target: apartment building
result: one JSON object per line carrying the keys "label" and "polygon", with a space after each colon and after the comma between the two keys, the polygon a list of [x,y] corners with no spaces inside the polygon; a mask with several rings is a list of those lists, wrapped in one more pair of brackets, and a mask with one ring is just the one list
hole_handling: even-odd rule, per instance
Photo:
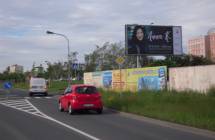
{"label": "apartment building", "polygon": [[188,44],[187,48],[188,50],[188,54],[198,56],[202,56],[207,58],[215,62],[215,27],[214,29],[210,29],[207,34],[207,35],[195,37],[188,40]]}

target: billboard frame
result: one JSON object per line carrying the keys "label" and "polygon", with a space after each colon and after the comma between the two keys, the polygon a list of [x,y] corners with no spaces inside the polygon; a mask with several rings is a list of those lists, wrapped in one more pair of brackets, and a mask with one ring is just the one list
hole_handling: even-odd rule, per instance
{"label": "billboard frame", "polygon": [[[165,25],[148,25],[132,24],[125,24],[125,55],[128,56],[181,56],[185,53],[183,51],[182,32],[182,26]],[[139,53],[133,54],[128,54],[128,32],[127,30],[128,26],[136,26],[151,27],[171,27],[172,29],[172,44],[171,48],[172,53],[168,53],[164,54],[166,53],[161,54],[157,53],[152,53],[146,52],[148,53],[143,53],[137,54]],[[181,44],[180,49],[181,50],[180,54],[174,54],[174,47],[173,28],[176,27],[180,28],[181,33],[180,34],[180,46]]]}

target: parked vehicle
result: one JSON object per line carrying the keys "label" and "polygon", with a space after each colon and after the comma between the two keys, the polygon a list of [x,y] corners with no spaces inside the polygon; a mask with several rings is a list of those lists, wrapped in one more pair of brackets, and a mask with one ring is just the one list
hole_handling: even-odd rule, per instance
{"label": "parked vehicle", "polygon": [[30,81],[29,96],[33,96],[35,94],[42,94],[46,96],[48,95],[47,88],[46,80],[43,78],[31,78]]}
{"label": "parked vehicle", "polygon": [[60,96],[58,104],[58,107],[60,111],[68,111],[69,114],[73,114],[75,111],[82,110],[93,110],[97,111],[98,114],[101,114],[103,110],[103,105],[101,97],[101,94],[97,91],[96,87],[90,85],[86,85],[82,84],[83,85],[74,85],[67,87],[62,96]]}

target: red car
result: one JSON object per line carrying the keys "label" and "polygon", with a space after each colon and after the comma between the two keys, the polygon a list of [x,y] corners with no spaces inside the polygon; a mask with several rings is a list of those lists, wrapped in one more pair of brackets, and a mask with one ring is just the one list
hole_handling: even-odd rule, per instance
{"label": "red car", "polygon": [[101,94],[97,91],[96,87],[90,85],[86,85],[82,84],[84,85],[74,85],[70,86],[65,90],[63,95],[59,97],[58,107],[60,111],[68,111],[70,115],[74,113],[74,111],[81,110],[93,110],[97,111],[98,114],[101,114],[103,110],[103,104],[101,98]]}

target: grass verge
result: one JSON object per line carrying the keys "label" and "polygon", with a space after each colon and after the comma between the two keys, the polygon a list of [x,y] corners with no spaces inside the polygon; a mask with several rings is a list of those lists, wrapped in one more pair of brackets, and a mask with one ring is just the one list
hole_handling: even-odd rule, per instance
{"label": "grass verge", "polygon": [[112,91],[106,91],[102,90],[103,100],[106,107],[112,108],[117,110],[136,114],[158,119],[177,123],[196,127],[215,131],[215,96],[211,96],[211,93],[207,95],[198,94],[192,91],[178,92],[174,91],[170,92],[166,91],[144,91],[137,93],[126,92],[122,92],[122,94]]}

